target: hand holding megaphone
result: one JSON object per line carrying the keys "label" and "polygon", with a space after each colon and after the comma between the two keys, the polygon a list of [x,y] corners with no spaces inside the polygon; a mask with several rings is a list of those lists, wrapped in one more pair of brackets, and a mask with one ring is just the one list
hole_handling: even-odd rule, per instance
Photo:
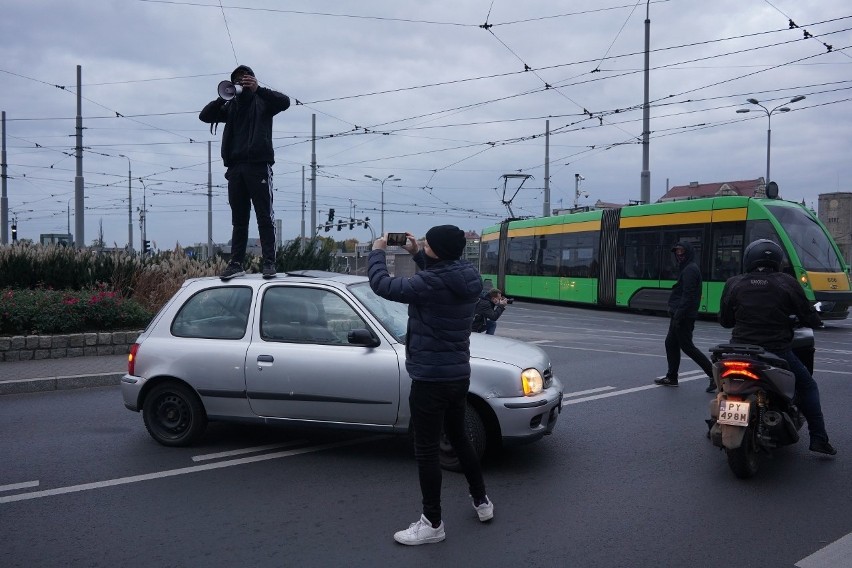
{"label": "hand holding megaphone", "polygon": [[242,93],[243,88],[240,84],[235,84],[228,80],[224,80],[219,83],[217,88],[218,96],[227,101]]}

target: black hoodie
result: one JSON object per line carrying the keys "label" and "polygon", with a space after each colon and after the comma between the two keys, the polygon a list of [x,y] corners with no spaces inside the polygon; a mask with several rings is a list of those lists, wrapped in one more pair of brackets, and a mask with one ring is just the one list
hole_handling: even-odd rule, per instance
{"label": "black hoodie", "polygon": [[677,320],[690,319],[696,319],[698,315],[698,309],[702,294],[702,278],[700,269],[695,261],[695,254],[691,243],[680,241],[672,248],[683,247],[685,251],[685,256],[682,262],[679,262],[679,272],[677,280],[672,289],[668,303],[669,311],[673,319]]}

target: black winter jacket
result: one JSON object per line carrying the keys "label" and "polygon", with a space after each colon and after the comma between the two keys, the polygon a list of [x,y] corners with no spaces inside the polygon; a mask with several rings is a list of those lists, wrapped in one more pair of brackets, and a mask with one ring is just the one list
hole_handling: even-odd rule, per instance
{"label": "black winter jacket", "polygon": [[685,319],[697,319],[699,306],[702,294],[702,278],[700,269],[694,259],[695,255],[692,245],[684,241],[676,243],[675,247],[681,246],[685,249],[685,259],[680,263],[678,277],[671,291],[668,303],[669,312],[672,318],[677,321]]}
{"label": "black winter jacket", "polygon": [[760,269],[728,279],[723,290],[719,315],[721,325],[726,328],[733,328],[731,342],[742,343],[761,346],[770,351],[783,351],[790,348],[793,336],[793,323],[788,316],[795,315],[802,324],[808,327],[821,327],[822,323],[814,308],[807,299],[801,287],[793,276],[785,273]]}
{"label": "black winter jacket", "polygon": [[263,163],[271,165],[275,162],[272,141],[272,129],[273,117],[291,106],[289,96],[260,86],[254,94],[247,87],[243,92],[229,101],[219,98],[207,104],[199,114],[200,120],[208,124],[225,123],[220,154],[226,167],[247,163]]}
{"label": "black winter jacket", "polygon": [[481,278],[477,269],[466,260],[438,261],[429,261],[422,250],[412,257],[421,270],[410,277],[391,277],[387,271],[385,250],[376,249],[370,252],[368,260],[368,274],[371,287],[376,294],[389,300],[408,304],[408,322],[406,338],[406,369],[413,380],[434,381],[464,380],[470,378],[470,364],[469,341],[474,308],[482,288]]}
{"label": "black winter jacket", "polygon": [[472,327],[472,331],[477,332],[482,332],[486,330],[488,320],[497,321],[504,311],[506,306],[493,303],[487,291],[484,291],[480,297],[475,307],[474,316]]}

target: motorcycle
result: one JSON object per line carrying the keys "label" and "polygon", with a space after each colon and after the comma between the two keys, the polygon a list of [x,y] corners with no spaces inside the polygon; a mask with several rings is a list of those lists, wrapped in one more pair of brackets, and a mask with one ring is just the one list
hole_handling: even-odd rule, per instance
{"label": "motorcycle", "polygon": [[[720,344],[710,349],[714,376],[719,393],[710,403],[709,437],[714,445],[726,451],[728,464],[735,476],[742,479],[751,478],[757,473],[761,454],[769,455],[778,447],[794,444],[799,440],[799,430],[805,421],[795,403],[795,377],[785,360],[755,345],[737,344]],[[814,355],[814,336],[811,328],[797,328],[794,332],[792,350],[812,374]]]}

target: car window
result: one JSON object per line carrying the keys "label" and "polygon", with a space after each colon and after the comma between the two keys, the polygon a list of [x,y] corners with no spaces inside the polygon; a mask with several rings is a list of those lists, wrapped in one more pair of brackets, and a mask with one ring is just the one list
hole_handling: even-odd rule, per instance
{"label": "car window", "polygon": [[383,326],[389,332],[401,343],[405,343],[405,338],[407,330],[408,314],[408,305],[388,300],[379,296],[372,291],[368,281],[349,286],[350,291],[372,314]]}
{"label": "car window", "polygon": [[362,319],[345,300],[333,291],[322,289],[292,286],[276,286],[269,288],[264,294],[261,307],[260,337],[266,341],[277,341],[322,344],[348,344],[348,334],[351,330],[369,328]]}
{"label": "car window", "polygon": [[195,294],[183,305],[172,323],[171,330],[172,334],[179,337],[222,339],[240,339],[245,336],[251,302],[252,294],[251,288],[230,286],[206,289]]}

